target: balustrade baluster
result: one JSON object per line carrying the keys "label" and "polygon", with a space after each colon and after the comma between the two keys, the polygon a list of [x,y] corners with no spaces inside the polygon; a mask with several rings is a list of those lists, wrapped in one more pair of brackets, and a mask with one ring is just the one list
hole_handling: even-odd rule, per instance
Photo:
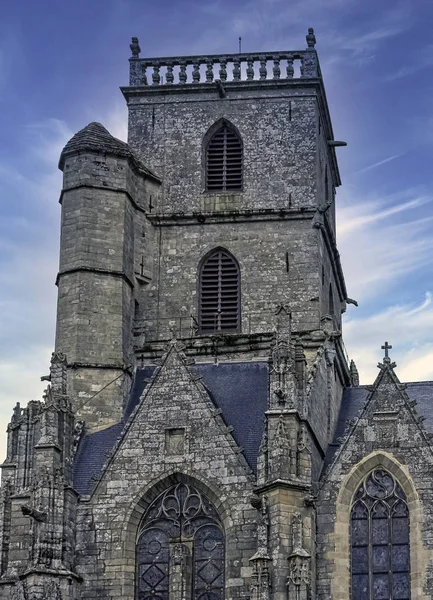
{"label": "balustrade baluster", "polygon": [[174,80],[173,67],[172,63],[167,65],[166,79],[166,83],[168,84],[172,84]]}
{"label": "balustrade baluster", "polygon": [[[267,54],[236,54],[232,55],[181,57],[151,58],[142,59],[135,57],[131,58],[130,79],[131,85],[141,86],[166,84],[171,85],[176,83],[185,84],[188,80],[198,85],[201,81],[211,83],[216,79],[222,82],[230,81],[237,82],[241,81],[243,77],[248,81],[261,80],[259,81],[287,79],[320,77],[320,73],[314,52],[309,49],[305,51],[285,51]],[[191,78],[186,72],[191,71]]]}
{"label": "balustrade baluster", "polygon": [[157,64],[153,66],[152,81],[154,86],[155,85],[159,85],[160,83],[160,68],[159,64]]}
{"label": "balustrade baluster", "polygon": [[266,65],[267,61],[266,61],[265,57],[261,57],[260,60],[260,67],[259,71],[260,75],[260,80],[266,80],[267,78],[267,70]]}
{"label": "balustrade baluster", "polygon": [[194,83],[198,83],[200,80],[200,65],[198,62],[194,62],[193,65],[192,77]]}
{"label": "balustrade baluster", "polygon": [[227,72],[226,68],[227,64],[227,60],[226,59],[222,59],[221,58],[220,63],[219,77],[221,81],[226,81],[227,79]]}
{"label": "balustrade baluster", "polygon": [[281,70],[280,69],[280,59],[277,55],[273,60],[274,64],[273,69],[273,80],[280,79]]}
{"label": "balustrade baluster", "polygon": [[212,82],[214,77],[213,72],[213,61],[211,60],[207,60],[206,65],[207,66],[206,71],[206,82]]}
{"label": "balustrade baluster", "polygon": [[180,64],[179,81],[181,84],[186,83],[187,79],[186,67],[186,63],[182,61],[182,62],[178,63]]}
{"label": "balustrade baluster", "polygon": [[247,80],[253,80],[254,78],[254,60],[252,59],[248,59],[247,62],[247,67],[246,72],[247,76]]}
{"label": "balustrade baluster", "polygon": [[294,74],[293,58],[292,57],[288,57],[287,62],[287,66],[286,70],[287,74],[287,78],[293,78]]}
{"label": "balustrade baluster", "polygon": [[235,57],[233,61],[233,81],[240,81],[241,77],[240,63],[240,59],[237,57]]}

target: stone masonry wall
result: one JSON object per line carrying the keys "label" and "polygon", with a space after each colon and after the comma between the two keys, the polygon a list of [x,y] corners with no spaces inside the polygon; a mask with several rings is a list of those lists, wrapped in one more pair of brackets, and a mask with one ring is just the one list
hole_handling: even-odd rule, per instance
{"label": "stone masonry wall", "polygon": [[316,129],[317,125],[315,89],[290,86],[275,90],[266,88],[229,91],[226,98],[220,99],[215,92],[155,94],[134,97],[129,100],[129,143],[146,165],[163,178],[163,194],[158,212],[200,211],[213,204],[215,194],[204,194],[204,147],[208,130],[220,119],[227,119],[237,128],[242,139],[244,151],[244,191],[239,194],[224,194],[221,201],[230,209],[248,209],[311,206],[316,205]]}
{"label": "stone masonry wall", "polygon": [[[256,528],[257,510],[251,507],[250,498],[254,484],[254,478],[247,464],[202,385],[189,372],[176,350],[172,349],[160,372],[155,376],[132,422],[92,497],[80,505],[78,546],[79,550],[77,570],[84,579],[81,598],[107,600],[134,600],[135,547],[138,523],[149,501],[166,488],[170,481],[189,481],[208,495],[220,513],[226,535],[226,598],[240,599],[247,595],[251,571],[249,560],[257,549]],[[167,433],[170,428],[184,429],[183,447],[173,452],[167,445]]]}
{"label": "stone masonry wall", "polygon": [[317,230],[312,228],[310,219],[298,219],[289,221],[227,223],[166,227],[160,228],[160,254],[155,259],[154,273],[157,274],[143,295],[143,303],[149,331],[152,331],[158,318],[161,337],[169,337],[170,320],[182,317],[187,325],[189,314],[198,319],[198,271],[201,259],[213,248],[222,246],[231,252],[239,262],[241,277],[242,330],[245,334],[273,330],[275,305],[288,304],[292,313],[294,330],[305,330],[318,329],[320,325],[319,304],[317,300],[320,267],[317,251]]}

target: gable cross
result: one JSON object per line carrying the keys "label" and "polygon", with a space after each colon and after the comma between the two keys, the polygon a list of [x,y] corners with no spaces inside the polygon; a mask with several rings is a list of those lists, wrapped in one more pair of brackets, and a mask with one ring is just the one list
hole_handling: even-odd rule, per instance
{"label": "gable cross", "polygon": [[392,345],[389,345],[387,340],[383,346],[381,346],[381,349],[385,350],[385,354],[384,361],[389,362],[390,362],[390,360],[388,352],[391,348],[392,350]]}

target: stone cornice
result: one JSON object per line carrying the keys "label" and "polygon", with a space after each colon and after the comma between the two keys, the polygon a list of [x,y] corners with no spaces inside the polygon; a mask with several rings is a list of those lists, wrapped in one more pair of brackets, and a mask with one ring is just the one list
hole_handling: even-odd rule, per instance
{"label": "stone cornice", "polygon": [[208,212],[204,211],[188,213],[183,212],[162,214],[151,214],[147,213],[147,217],[151,223],[158,226],[194,225],[207,223],[236,222],[270,221],[293,220],[305,220],[312,219],[317,208],[313,206],[309,206],[301,209],[277,208],[249,209],[212,211]]}

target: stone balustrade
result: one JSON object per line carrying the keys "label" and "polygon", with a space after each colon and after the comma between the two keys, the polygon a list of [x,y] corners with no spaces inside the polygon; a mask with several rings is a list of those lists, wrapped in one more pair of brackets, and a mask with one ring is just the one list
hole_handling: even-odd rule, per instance
{"label": "stone balustrade", "polygon": [[310,28],[307,37],[308,49],[301,51],[286,51],[255,53],[241,53],[226,55],[188,56],[180,57],[140,58],[141,49],[137,38],[133,38],[130,46],[132,54],[130,61],[130,86],[164,86],[218,82],[222,84],[229,82],[277,81],[282,79],[313,78],[320,77],[320,68],[314,46],[316,42],[313,29]]}

